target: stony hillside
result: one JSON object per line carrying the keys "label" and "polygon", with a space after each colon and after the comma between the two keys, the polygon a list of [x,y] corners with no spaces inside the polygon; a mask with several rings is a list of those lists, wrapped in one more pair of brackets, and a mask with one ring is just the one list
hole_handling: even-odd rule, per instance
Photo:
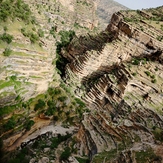
{"label": "stony hillside", "polygon": [[97,4],[97,10],[96,12],[98,17],[99,23],[100,28],[104,30],[107,26],[109,23],[113,13],[117,12],[121,10],[127,10],[128,8],[120,4],[113,0],[95,0],[95,1]]}
{"label": "stony hillside", "polygon": [[[75,31],[77,36],[80,33],[85,33],[97,26],[97,23],[95,15],[95,8],[94,3],[90,2],[83,1],[77,2],[74,0],[64,3],[64,1],[39,1],[20,1],[20,5],[17,1],[2,1],[1,9],[2,15],[0,29],[1,39],[0,54],[1,52],[0,60],[1,66],[0,81],[1,79],[0,88],[0,105],[2,106],[10,103],[10,104],[15,102],[15,98],[24,100],[27,100],[40,94],[45,92],[51,84],[55,84],[52,80],[58,80],[59,76],[58,77],[55,70],[55,65],[52,64],[56,57],[56,42],[60,40],[61,35],[66,34],[61,31]],[[6,18],[2,16],[4,12],[9,12]],[[13,18],[10,17],[14,13]],[[27,13],[27,16],[22,14]],[[6,5],[10,6],[8,9]],[[18,10],[20,10],[21,16]],[[15,12],[14,7],[16,7]],[[9,41],[6,39],[10,39]]]}
{"label": "stony hillside", "polygon": [[161,149],[163,148],[163,129],[163,113],[162,111],[163,105],[163,30],[162,16],[163,7],[140,11],[124,11],[113,14],[111,21],[106,30],[95,36],[89,35],[72,40],[69,46],[69,51],[64,54],[70,62],[66,67],[66,71],[65,80],[67,84],[71,86],[75,93],[87,103],[90,109],[90,113],[84,114],[84,118],[80,129],[77,135],[79,141],[78,145],[80,149],[79,153],[89,155],[92,163],[107,162],[107,163],[114,162],[161,162],[163,154]]}

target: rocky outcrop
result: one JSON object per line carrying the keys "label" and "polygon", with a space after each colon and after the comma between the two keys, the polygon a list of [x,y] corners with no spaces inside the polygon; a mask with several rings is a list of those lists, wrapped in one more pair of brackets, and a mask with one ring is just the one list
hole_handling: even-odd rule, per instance
{"label": "rocky outcrop", "polygon": [[[141,12],[130,11],[125,11],[113,14],[111,21],[106,30],[97,36],[91,36],[81,37],[72,41],[68,48],[68,52],[64,54],[70,62],[66,67],[66,73],[65,80],[75,92],[77,96],[81,97],[87,103],[90,108],[90,113],[86,113],[82,122],[82,126],[77,135],[78,136],[80,149],[79,154],[83,150],[85,154],[89,154],[90,158],[97,153],[108,151],[108,154],[116,148],[117,154],[117,158],[108,158],[107,155],[101,155],[101,162],[104,160],[110,162],[117,159],[117,161],[126,162],[130,161],[133,162],[139,160],[135,156],[136,152],[143,150],[143,146],[146,145],[151,148],[156,152],[155,147],[158,147],[161,142],[163,137],[161,136],[163,124],[162,108],[163,94],[163,84],[162,86],[163,76],[162,72],[163,68],[162,64],[163,54],[163,42],[159,38],[163,33],[156,25],[158,23],[153,19],[157,19],[156,15],[154,15],[147,17]],[[142,11],[148,15],[152,14],[150,10]],[[154,10],[162,10],[163,8],[161,7]],[[91,162],[96,162],[96,158]],[[151,20],[151,24],[147,22]]]}

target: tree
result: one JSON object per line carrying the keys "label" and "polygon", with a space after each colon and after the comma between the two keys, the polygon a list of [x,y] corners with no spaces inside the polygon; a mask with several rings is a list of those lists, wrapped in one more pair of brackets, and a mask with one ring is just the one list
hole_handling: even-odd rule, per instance
{"label": "tree", "polygon": [[68,159],[70,157],[71,153],[71,151],[69,147],[66,147],[64,151],[62,153],[60,157],[60,159],[64,161]]}
{"label": "tree", "polygon": [[10,56],[12,52],[13,51],[9,48],[6,48],[3,53],[5,57],[6,56]]}
{"label": "tree", "polygon": [[12,42],[13,38],[13,36],[9,34],[5,33],[2,34],[4,35],[0,35],[0,39],[3,41],[8,43],[9,44]]}

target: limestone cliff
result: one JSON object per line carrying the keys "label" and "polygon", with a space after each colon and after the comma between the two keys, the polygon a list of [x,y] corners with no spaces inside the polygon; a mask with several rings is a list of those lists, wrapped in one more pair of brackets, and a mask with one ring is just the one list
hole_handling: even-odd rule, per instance
{"label": "limestone cliff", "polygon": [[[163,130],[163,114],[162,110],[163,106],[163,45],[162,16],[163,7],[140,11],[124,11],[113,14],[111,21],[106,30],[95,36],[89,35],[85,37],[80,37],[70,43],[68,52],[63,55],[68,58],[70,62],[66,67],[66,73],[65,80],[68,85],[71,86],[75,93],[85,101],[90,108],[90,113],[85,114],[81,127],[77,135],[79,142],[80,154],[84,153],[89,155],[93,163],[106,162],[140,162],[141,159],[159,162],[163,159],[161,150],[163,138],[162,136]],[[151,153],[152,156],[148,158],[147,153]],[[152,149],[157,156],[152,155]],[[98,153],[94,158],[93,156]]]}

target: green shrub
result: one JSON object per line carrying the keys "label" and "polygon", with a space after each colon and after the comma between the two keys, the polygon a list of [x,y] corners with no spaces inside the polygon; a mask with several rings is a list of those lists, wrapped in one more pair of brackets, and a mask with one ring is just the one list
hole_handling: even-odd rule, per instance
{"label": "green shrub", "polygon": [[90,162],[89,159],[77,157],[75,157],[79,163],[89,163]]}
{"label": "green shrub", "polygon": [[59,120],[58,116],[54,116],[53,119],[54,121],[58,121]]}
{"label": "green shrub", "polygon": [[35,105],[34,110],[37,111],[39,109],[41,109],[45,107],[46,105],[46,103],[41,99],[39,99],[37,104]]}
{"label": "green shrub", "polygon": [[131,74],[134,76],[136,76],[138,74],[134,72],[134,73]]}
{"label": "green shrub", "polygon": [[14,156],[15,158],[10,159],[9,157],[10,160],[7,161],[7,163],[29,163],[29,158],[26,157],[26,156],[28,152],[27,148],[24,148],[15,155]]}
{"label": "green shrub", "polygon": [[13,51],[9,48],[6,48],[3,53],[4,56],[10,56],[12,52]]}
{"label": "green shrub", "polygon": [[147,63],[147,59],[145,58],[143,58],[142,63],[142,64],[146,64]]}
{"label": "green shrub", "polygon": [[139,163],[152,162],[156,162],[154,161],[159,162],[161,162],[161,157],[155,155],[155,154],[152,148],[150,148],[144,151],[139,151],[135,153],[136,158],[135,156],[137,162]]}
{"label": "green shrub", "polygon": [[143,31],[144,31],[144,30],[143,26],[140,26],[140,30]]}
{"label": "green shrub", "polygon": [[0,39],[5,42],[9,44],[12,42],[13,38],[13,36],[9,34],[5,33],[4,32],[1,36],[0,34]]}
{"label": "green shrub", "polygon": [[42,43],[40,42],[39,41],[39,46],[42,47]]}
{"label": "green shrub", "polygon": [[20,101],[21,100],[21,96],[19,94],[15,99],[16,101]]}
{"label": "green shrub", "polygon": [[5,33],[8,29],[5,25],[4,28]]}
{"label": "green shrub", "polygon": [[139,65],[140,64],[140,60],[139,60],[135,58],[135,59],[132,60],[132,64],[135,65]]}
{"label": "green shrub", "polygon": [[155,79],[155,75],[153,75],[149,76],[153,79]]}
{"label": "green shrub", "polygon": [[[23,28],[22,27],[21,32],[25,37],[29,37],[29,38],[31,42],[31,43],[35,43],[39,40],[39,36],[36,34],[32,32],[28,31],[27,32],[25,28]],[[39,34],[42,36],[42,35],[40,32]]]}
{"label": "green shrub", "polygon": [[154,127],[152,132],[153,132],[155,139],[160,141],[163,142],[163,130],[159,128],[155,127]]}
{"label": "green shrub", "polygon": [[68,98],[65,96],[60,96],[62,97],[58,97],[58,100],[62,102],[63,102]]}
{"label": "green shrub", "polygon": [[22,27],[21,32],[25,37],[29,37],[30,36],[29,31],[28,33],[24,27],[23,29]]}
{"label": "green shrub", "polygon": [[150,72],[148,71],[143,72],[148,76],[150,76]]}
{"label": "green shrub", "polygon": [[52,149],[57,148],[60,143],[64,141],[65,141],[73,135],[69,134],[63,136],[59,134],[58,137],[53,137],[51,140],[52,143],[50,147]]}
{"label": "green shrub", "polygon": [[39,37],[44,37],[44,31],[42,29],[38,29],[38,33]]}
{"label": "green shrub", "polygon": [[39,40],[39,39],[38,35],[33,33],[30,34],[30,39],[31,43],[37,43],[35,42]]}
{"label": "green shrub", "polygon": [[162,41],[163,37],[163,36],[157,36],[157,38],[156,38],[158,41]]}
{"label": "green shrub", "polygon": [[158,81],[156,79],[152,79],[151,81],[152,83],[156,83]]}
{"label": "green shrub", "polygon": [[12,75],[11,77],[10,75],[10,79],[14,81],[18,78],[17,77],[16,75]]}
{"label": "green shrub", "polygon": [[71,30],[69,31],[60,31],[59,34],[61,37],[61,42],[62,46],[67,46],[75,35],[75,32]]}
{"label": "green shrub", "polygon": [[124,17],[124,21],[128,22],[132,22],[134,20],[132,18]]}
{"label": "green shrub", "polygon": [[81,100],[79,98],[75,98],[76,103],[81,107],[79,108],[81,108],[85,107],[85,103]]}
{"label": "green shrub", "polygon": [[37,140],[33,143],[32,148],[36,149],[37,147],[38,149],[39,144],[39,141]]}
{"label": "green shrub", "polygon": [[47,103],[48,107],[48,108],[45,113],[46,115],[51,116],[49,115],[54,115],[55,111],[56,113],[56,108],[55,103],[49,100]]}
{"label": "green shrub", "polygon": [[158,67],[157,68],[156,66],[155,71],[158,71]]}
{"label": "green shrub", "polygon": [[16,122],[14,118],[15,117],[11,117],[6,124],[3,125],[4,129],[7,130],[13,129],[16,125]]}
{"label": "green shrub", "polygon": [[28,120],[26,123],[26,130],[28,130],[29,131],[34,124],[34,121],[32,120]]}
{"label": "green shrub", "polygon": [[50,34],[55,38],[57,36],[55,36],[57,28],[56,26],[54,27],[53,25],[51,29],[50,30]]}
{"label": "green shrub", "polygon": [[55,88],[48,88],[48,92],[50,96],[51,95],[52,96],[61,94],[61,90],[58,88],[53,89]]}
{"label": "green shrub", "polygon": [[68,147],[67,146],[60,156],[60,160],[66,161],[64,160],[66,160],[70,157],[71,153],[71,149]]}
{"label": "green shrub", "polygon": [[14,158],[10,160],[9,159],[8,163],[21,163],[19,158]]}

